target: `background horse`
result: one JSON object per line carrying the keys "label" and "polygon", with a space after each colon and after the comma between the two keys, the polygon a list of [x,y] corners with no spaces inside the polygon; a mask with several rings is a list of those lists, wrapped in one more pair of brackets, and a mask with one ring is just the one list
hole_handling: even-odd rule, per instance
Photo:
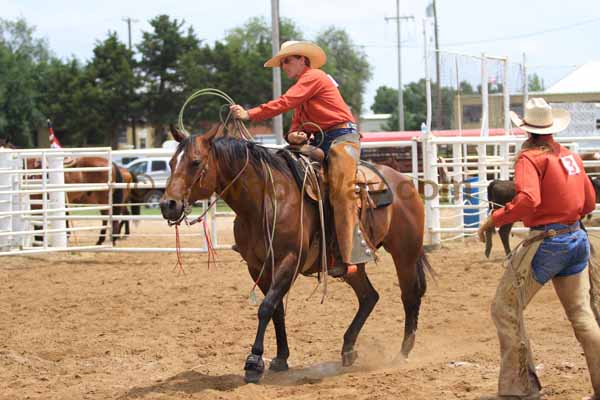
{"label": "background horse", "polygon": [[[108,171],[82,171],[68,172],[68,168],[104,167],[108,167],[108,162],[105,158],[99,157],[82,157],[75,159],[66,166],[64,176],[65,184],[92,184],[94,183],[103,184],[108,182]],[[129,184],[125,189],[119,188],[113,189],[112,203],[116,205],[112,207],[112,215],[130,215],[128,208],[124,204],[131,201],[137,202],[137,196],[131,196],[136,193],[129,185],[137,183],[137,177],[125,168],[112,164],[112,182]],[[74,204],[95,204],[104,205],[109,204],[108,191],[83,191],[81,192],[67,192],[67,198],[68,202]],[[130,226],[129,221],[113,221],[112,238],[114,244],[119,237],[123,227],[125,227],[125,234],[130,235]],[[101,232],[96,245],[102,245],[106,238],[106,230],[107,220],[103,218]],[[131,213],[135,215],[140,215],[140,205],[135,205],[131,207]],[[108,215],[108,210],[100,211],[102,216]]]}
{"label": "background horse", "polygon": [[[284,158],[265,148],[250,142],[220,135],[218,128],[203,136],[186,137],[178,132],[174,136],[180,143],[171,161],[171,176],[160,204],[163,217],[170,221],[180,222],[189,206],[196,200],[209,198],[213,193],[218,193],[235,212],[234,232],[235,242],[252,278],[266,296],[258,308],[258,327],[255,340],[244,367],[246,382],[258,382],[264,370],[263,353],[265,331],[270,320],[274,322],[278,355],[270,362],[270,369],[276,371],[287,370],[289,353],[282,300],[300,271],[306,275],[320,272],[319,251],[322,239],[317,205],[303,196]],[[425,270],[430,268],[423,250],[424,214],[422,202],[411,181],[389,167],[377,166],[391,187],[394,195],[392,204],[384,208],[375,209],[372,216],[373,242],[378,247],[382,246],[392,255],[401,291],[406,319],[401,353],[406,357],[413,347],[422,297],[426,290]],[[346,274],[343,278],[353,289],[358,297],[359,307],[355,317],[345,333],[342,348],[342,362],[344,366],[352,365],[357,356],[354,346],[361,329],[379,299],[379,295],[370,283],[364,264],[359,264],[357,271]]]}
{"label": "background horse", "polygon": [[[493,180],[488,186],[487,192],[489,201],[496,204],[489,203],[489,209],[490,213],[494,210],[498,209],[512,201],[512,200],[516,194],[514,181],[508,180]],[[506,256],[511,252],[509,236],[513,226],[513,222],[509,224],[503,225],[499,228],[499,235],[505,251]],[[495,232],[495,227],[493,227],[485,232],[485,256],[489,258],[492,247],[492,236]],[[600,203],[600,178],[590,178],[596,195],[596,203]],[[591,217],[590,213],[587,217],[588,221]]]}
{"label": "background horse", "polygon": [[[69,185],[84,184],[104,184],[108,182],[108,171],[79,171],[69,172],[68,168],[101,167],[108,167],[108,161],[101,157],[81,157],[64,161],[64,182]],[[109,204],[108,191],[83,191],[81,192],[66,192],[67,202],[71,204],[104,205]],[[120,205],[130,202],[139,202],[139,196],[137,191],[129,187],[113,189],[113,196],[112,203],[116,204],[112,209],[113,215],[131,215],[126,205]],[[124,183],[132,185],[138,182],[137,177],[126,169],[112,162],[112,183]],[[126,235],[130,235],[130,226],[129,221],[113,221],[112,239],[114,244],[119,237],[124,226]],[[41,161],[36,158],[28,158],[25,165],[29,169],[41,169]],[[105,241],[107,220],[103,218],[101,232],[95,245],[101,245]],[[140,215],[140,205],[132,205],[131,210],[132,215]],[[31,200],[42,200],[42,194],[33,194],[29,196]],[[42,209],[42,204],[32,204],[31,209]],[[109,214],[107,210],[99,211],[103,217]],[[41,179],[41,175],[31,175],[30,178]],[[41,236],[36,236],[37,242],[42,240]],[[67,219],[67,226],[72,225]]]}

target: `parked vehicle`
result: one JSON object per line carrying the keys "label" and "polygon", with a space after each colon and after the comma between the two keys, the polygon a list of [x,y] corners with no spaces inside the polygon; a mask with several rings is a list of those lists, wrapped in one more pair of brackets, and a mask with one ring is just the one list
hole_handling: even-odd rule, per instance
{"label": "parked vehicle", "polygon": [[154,208],[158,207],[158,203],[163,194],[166,182],[171,173],[169,165],[170,157],[146,157],[142,158],[138,158],[125,166],[129,171],[137,176],[140,183],[151,183],[154,187],[139,189],[143,195],[143,201],[150,204],[145,206],[148,208]]}
{"label": "parked vehicle", "polygon": [[135,156],[112,156],[112,161],[118,165],[118,166],[123,167],[131,163],[139,157]]}

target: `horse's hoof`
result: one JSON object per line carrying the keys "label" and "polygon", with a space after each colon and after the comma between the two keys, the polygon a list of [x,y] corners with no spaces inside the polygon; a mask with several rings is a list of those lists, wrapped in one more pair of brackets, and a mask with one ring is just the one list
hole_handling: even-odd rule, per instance
{"label": "horse's hoof", "polygon": [[276,358],[272,359],[270,363],[269,368],[271,371],[280,372],[287,371],[289,368],[286,359],[276,357]]}
{"label": "horse's hoof", "polygon": [[347,367],[352,366],[355,361],[358,357],[358,355],[357,351],[353,350],[345,352],[342,353],[342,365],[343,367]]}
{"label": "horse's hoof", "polygon": [[245,371],[245,383],[258,383],[260,380],[264,371],[264,362],[261,356],[253,354],[251,354],[247,357],[244,369]]}
{"label": "horse's hoof", "polygon": [[408,358],[409,353],[410,353],[414,346],[416,335],[413,333],[403,339],[403,342],[401,352],[404,357],[404,358]]}

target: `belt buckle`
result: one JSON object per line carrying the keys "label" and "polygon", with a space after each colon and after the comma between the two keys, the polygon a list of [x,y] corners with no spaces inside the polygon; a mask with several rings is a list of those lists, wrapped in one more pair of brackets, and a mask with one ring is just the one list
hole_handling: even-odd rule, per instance
{"label": "belt buckle", "polygon": [[547,237],[553,238],[554,237],[557,235],[557,231],[555,229],[551,229],[547,231]]}

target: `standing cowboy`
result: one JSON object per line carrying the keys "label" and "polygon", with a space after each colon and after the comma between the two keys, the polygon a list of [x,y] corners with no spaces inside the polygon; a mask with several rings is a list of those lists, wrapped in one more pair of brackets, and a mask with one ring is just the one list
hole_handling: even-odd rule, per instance
{"label": "standing cowboy", "polygon": [[492,317],[495,322],[500,343],[501,361],[497,396],[485,397],[491,399],[539,399],[541,386],[535,370],[532,354],[523,323],[523,310],[543,285],[551,280],[575,333],[577,339],[583,347],[595,395],[591,399],[600,400],[600,328],[594,317],[590,302],[590,279],[587,269],[590,252],[590,247],[586,233],[581,227],[579,220],[595,208],[594,189],[584,170],[580,157],[554,141],[552,134],[564,130],[570,122],[570,114],[565,110],[553,109],[541,98],[532,98],[527,102],[523,120],[511,111],[511,119],[515,125],[529,134],[529,138],[524,143],[515,163],[515,183],[516,195],[510,203],[493,213],[478,231],[479,239],[484,242],[484,232],[494,226],[498,227],[521,220],[531,230],[528,238],[522,242],[508,259],[508,267],[499,284],[492,307]]}
{"label": "standing cowboy", "polygon": [[[264,120],[294,109],[294,114],[290,130],[285,139],[291,144],[303,144],[312,136],[312,143],[321,148],[326,155],[329,190],[329,198],[334,211],[334,221],[339,250],[343,264],[329,269],[329,273],[334,276],[344,276],[348,267],[373,260],[373,256],[368,248],[361,245],[361,232],[358,226],[355,186],[356,170],[360,155],[360,137],[357,131],[354,118],[342,97],[333,78],[319,69],[326,61],[326,55],[320,47],[313,43],[305,41],[289,41],[282,44],[279,52],[265,63],[265,67],[281,67],[289,78],[297,80],[286,93],[276,99],[249,110],[237,105],[230,106],[235,118],[257,121]],[[320,130],[312,124],[318,125],[324,133],[324,137],[320,137]]]}

